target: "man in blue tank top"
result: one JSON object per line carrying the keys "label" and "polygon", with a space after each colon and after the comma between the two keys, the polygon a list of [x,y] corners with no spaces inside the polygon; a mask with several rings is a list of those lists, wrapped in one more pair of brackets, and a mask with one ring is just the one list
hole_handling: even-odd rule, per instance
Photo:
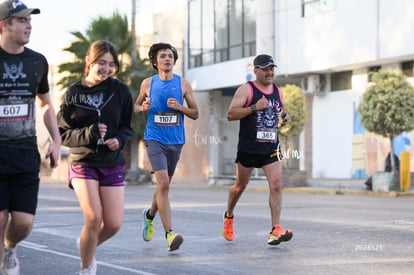
{"label": "man in blue tank top", "polygon": [[278,131],[278,124],[280,115],[284,123],[288,123],[289,118],[283,106],[280,90],[273,82],[275,65],[272,56],[261,54],[254,59],[254,72],[257,80],[247,82],[237,89],[230,105],[227,116],[229,121],[240,120],[239,138],[236,162],[237,166],[236,181],[229,190],[227,206],[227,210],[224,214],[224,225],[222,231],[224,238],[229,241],[234,240],[233,212],[238,200],[247,186],[252,172],[254,168],[263,168],[269,187],[269,205],[271,212],[272,229],[269,234],[267,244],[276,245],[283,241],[289,241],[293,235],[293,231],[284,229],[280,224],[282,194],[281,187],[282,159]]}
{"label": "man in blue tank top", "polygon": [[[176,49],[169,44],[165,43],[158,43],[152,45],[149,51],[149,58],[153,68],[159,73],[144,80],[141,85],[140,92],[135,103],[135,112],[147,112],[147,123],[144,134],[144,141],[147,148],[147,153],[157,182],[157,186],[150,209],[143,210],[143,218],[144,224],[142,233],[144,241],[149,241],[153,238],[154,229],[153,220],[158,211],[164,228],[169,251],[177,250],[183,242],[183,237],[172,230],[171,212],[168,194],[171,181],[180,156],[181,150],[185,142],[184,119],[184,115],[194,120],[198,118],[198,108],[192,90],[190,83],[172,72],[178,56]],[[182,102],[186,101],[186,107]]]}

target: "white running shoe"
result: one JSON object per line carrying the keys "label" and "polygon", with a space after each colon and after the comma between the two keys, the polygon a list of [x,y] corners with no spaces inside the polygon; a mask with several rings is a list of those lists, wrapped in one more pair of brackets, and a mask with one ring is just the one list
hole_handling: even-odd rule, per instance
{"label": "white running shoe", "polygon": [[97,269],[97,264],[95,259],[94,257],[92,264],[89,268],[81,270],[79,274],[82,275],[96,275]]}
{"label": "white running shoe", "polygon": [[[90,267],[86,269],[82,270],[81,271],[79,274],[84,275],[96,275],[97,269],[97,264],[96,259],[94,256],[93,261]],[[78,249],[80,249],[80,237],[78,237],[76,241],[76,246],[77,244]]]}
{"label": "white running shoe", "polygon": [[20,274],[19,269],[19,262],[16,253],[16,248],[13,248],[5,247],[3,251],[3,254],[1,260],[1,270],[3,275],[18,275]]}

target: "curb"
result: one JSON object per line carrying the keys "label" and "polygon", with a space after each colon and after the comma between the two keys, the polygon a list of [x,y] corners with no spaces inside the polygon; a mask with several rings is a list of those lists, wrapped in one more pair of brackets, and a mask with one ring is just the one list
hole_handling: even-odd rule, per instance
{"label": "curb", "polygon": [[[406,192],[398,191],[391,191],[387,192],[383,191],[356,190],[339,188],[308,187],[283,187],[282,191],[286,193],[293,193],[314,194],[337,195],[352,195],[371,196],[394,197],[414,197],[414,190],[410,190]],[[215,184],[211,185],[205,184],[196,185],[192,184],[175,184],[176,187],[204,188],[228,189],[232,184]],[[67,180],[57,179],[53,179],[49,177],[42,177],[41,181],[44,183],[61,184],[67,185]],[[255,186],[247,185],[246,191],[248,190],[262,192],[268,192],[268,186]]]}
{"label": "curb", "polygon": [[[293,193],[314,194],[337,195],[352,195],[371,196],[394,197],[414,197],[414,191],[412,190],[407,192],[397,191],[391,191],[387,192],[383,191],[356,190],[344,189],[322,188],[309,187],[285,187],[281,190],[286,193]],[[268,187],[255,187],[247,186],[247,190],[257,191],[262,192],[268,192]]]}
{"label": "curb", "polygon": [[392,191],[386,192],[379,191],[359,190],[336,189],[315,188],[298,187],[296,188],[283,188],[283,191],[289,193],[298,193],[317,194],[340,195],[357,195],[374,196],[397,197],[414,197],[414,192],[410,191],[411,192]]}

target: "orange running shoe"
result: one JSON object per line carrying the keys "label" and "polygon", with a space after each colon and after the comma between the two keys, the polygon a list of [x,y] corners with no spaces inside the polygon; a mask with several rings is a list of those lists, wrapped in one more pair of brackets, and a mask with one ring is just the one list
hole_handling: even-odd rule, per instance
{"label": "orange running shoe", "polygon": [[234,221],[233,217],[231,218],[227,218],[225,212],[224,217],[224,225],[222,229],[222,233],[224,238],[229,241],[232,241],[234,238],[234,232],[233,221]]}
{"label": "orange running shoe", "polygon": [[281,242],[284,241],[286,242],[290,240],[293,236],[293,231],[292,231],[288,229],[286,230],[282,228],[283,227],[276,223],[269,234],[267,243],[270,245],[277,245]]}

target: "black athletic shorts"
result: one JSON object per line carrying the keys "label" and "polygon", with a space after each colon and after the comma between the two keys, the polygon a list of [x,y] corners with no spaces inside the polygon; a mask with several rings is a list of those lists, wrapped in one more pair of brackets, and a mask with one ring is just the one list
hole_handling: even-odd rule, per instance
{"label": "black athletic shorts", "polygon": [[39,179],[40,165],[40,156],[36,144],[36,137],[30,137],[9,142],[2,142],[0,149],[0,210],[4,210],[24,212],[34,215],[36,211],[38,196],[40,177]]}
{"label": "black athletic shorts", "polygon": [[282,152],[281,154],[280,150],[277,150],[271,153],[262,155],[246,153],[242,152],[237,152],[237,157],[235,161],[236,163],[238,162],[243,166],[248,168],[253,167],[257,168],[261,168],[266,165],[283,159]]}
{"label": "black athletic shorts", "polygon": [[23,212],[35,215],[37,204],[38,198],[39,184],[40,180],[38,172],[30,172],[32,173],[9,174],[0,174],[0,211],[7,209],[10,211],[16,211]]}

